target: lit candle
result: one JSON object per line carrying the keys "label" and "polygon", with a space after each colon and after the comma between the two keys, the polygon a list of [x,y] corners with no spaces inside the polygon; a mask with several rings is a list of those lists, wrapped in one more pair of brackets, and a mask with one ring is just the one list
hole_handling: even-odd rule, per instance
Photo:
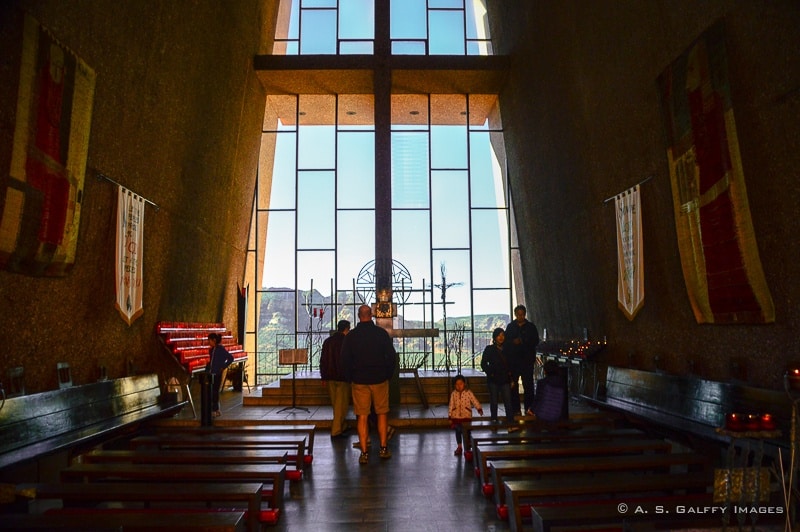
{"label": "lit candle", "polygon": [[747,414],[745,424],[747,430],[751,431],[755,431],[760,430],[761,427],[760,418],[757,414]]}
{"label": "lit candle", "polygon": [[775,430],[776,428],[775,421],[770,413],[766,413],[761,415],[760,420],[760,426],[761,430]]}
{"label": "lit candle", "polygon": [[796,390],[800,390],[800,368],[794,368],[788,370],[786,374],[786,381],[790,389]]}
{"label": "lit candle", "polygon": [[743,418],[741,414],[734,413],[730,413],[726,415],[726,429],[734,431],[739,431],[744,429],[744,423]]}

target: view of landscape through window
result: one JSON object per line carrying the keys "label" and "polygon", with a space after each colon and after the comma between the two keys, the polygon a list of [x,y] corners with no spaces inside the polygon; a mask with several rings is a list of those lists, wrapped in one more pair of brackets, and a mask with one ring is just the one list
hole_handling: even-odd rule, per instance
{"label": "view of landscape through window", "polygon": [[[398,307],[393,329],[439,329],[439,337],[395,338],[402,366],[430,369],[474,367],[494,328],[506,325],[516,297],[515,266],[519,260],[506,177],[500,112],[495,94],[392,94],[390,132],[391,190],[376,189],[376,131],[373,94],[301,94],[268,96],[251,239],[250,270],[255,270],[257,381],[260,385],[292,370],[276,363],[279,349],[308,348],[309,363],[300,369],[317,369],[320,345],[341,318],[356,323],[357,306],[375,303],[376,194],[391,196],[392,301]],[[391,53],[397,55],[476,55],[489,53],[487,24],[481,0],[395,0],[391,1]],[[283,0],[274,53],[290,55],[374,54],[374,0]]]}

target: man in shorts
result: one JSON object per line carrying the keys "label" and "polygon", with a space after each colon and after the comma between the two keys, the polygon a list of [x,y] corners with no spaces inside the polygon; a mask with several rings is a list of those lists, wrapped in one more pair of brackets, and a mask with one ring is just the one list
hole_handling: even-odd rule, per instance
{"label": "man in shorts", "polygon": [[384,459],[391,458],[391,452],[388,448],[389,380],[397,368],[397,355],[391,338],[385,330],[377,326],[372,320],[372,311],[368,305],[361,305],[358,310],[359,323],[345,338],[342,349],[342,360],[346,378],[351,384],[351,388],[354,413],[357,419],[360,453],[359,464],[367,464],[369,460],[368,446],[368,417],[373,406],[377,417],[377,425],[380,442],[379,456]]}

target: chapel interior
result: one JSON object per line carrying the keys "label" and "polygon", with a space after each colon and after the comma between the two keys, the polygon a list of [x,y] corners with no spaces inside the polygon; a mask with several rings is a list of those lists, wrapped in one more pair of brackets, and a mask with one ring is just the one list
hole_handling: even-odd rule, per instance
{"label": "chapel interior", "polygon": [[[286,0],[193,1],[11,0],[0,4],[0,221],[9,214],[20,185],[12,175],[18,121],[25,21],[31,16],[58,42],[92,68],[96,76],[82,190],[74,204],[81,208],[74,262],[62,276],[0,268],[0,317],[5,325],[0,371],[4,403],[16,368],[24,368],[24,394],[56,393],[63,386],[57,363],[67,363],[71,385],[154,373],[163,392],[173,376],[183,383],[189,378],[167,355],[155,329],[159,322],[223,323],[246,330],[244,371],[255,386],[254,324],[240,323],[237,294],[261,275],[255,271],[279,257],[254,258],[256,190],[265,156],[261,135],[274,103],[299,94],[349,97],[354,108],[389,123],[414,106],[414,95],[471,94],[469,112],[477,122],[502,117],[503,169],[516,222],[514,240],[517,244],[513,303],[525,302],[529,320],[558,338],[603,340],[587,395],[602,399],[608,367],[658,376],[665,395],[691,381],[700,397],[731,386],[754,393],[779,419],[782,436],[769,449],[789,449],[800,382],[791,371],[800,368],[800,233],[798,172],[800,153],[800,4],[792,0],[513,1],[484,0],[491,55],[392,55],[388,48],[388,13],[394,0],[375,0],[375,55],[281,55]],[[722,28],[732,125],[727,140],[739,151],[734,165],[747,185],[732,219],[749,252],[745,273],[763,308],[704,321],[690,297],[690,273],[682,253],[672,149],[660,81],[665,70],[711,28]],[[142,311],[130,324],[120,318],[116,302],[117,188],[108,177],[145,198]],[[645,298],[633,318],[620,310],[616,212],[613,197],[640,182]],[[376,133],[376,202],[391,188],[388,134]],[[52,464],[45,460],[0,470],[0,482],[37,481],[65,457]],[[391,257],[385,213],[375,212],[375,254]],[[429,112],[445,123],[464,119],[446,100],[434,100]],[[321,107],[301,119],[322,124],[333,120]],[[9,235],[0,233],[3,263],[9,264]],[[232,411],[252,410],[225,392]],[[277,526],[291,529],[293,514],[288,509]],[[291,126],[296,108],[276,112]],[[689,427],[705,414],[689,411]],[[706,444],[690,435],[681,445]],[[430,7],[454,3],[428,0]]]}

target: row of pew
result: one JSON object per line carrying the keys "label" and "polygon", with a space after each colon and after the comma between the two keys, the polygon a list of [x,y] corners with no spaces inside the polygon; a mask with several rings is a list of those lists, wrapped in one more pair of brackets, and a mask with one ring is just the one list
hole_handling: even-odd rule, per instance
{"label": "row of pew", "polygon": [[546,424],[526,418],[509,433],[508,426],[491,425],[484,421],[475,421],[465,425],[465,439],[470,450],[464,457],[472,462],[481,493],[494,501],[499,519],[508,520],[511,531],[623,530],[634,525],[647,528],[661,526],[719,527],[724,523],[719,515],[687,514],[687,510],[710,507],[714,504],[713,495],[714,476],[712,459],[701,454],[681,447],[666,439],[626,425],[620,416],[610,413],[571,414],[570,419],[556,424]]}
{"label": "row of pew", "polygon": [[261,530],[265,526],[277,523],[284,505],[284,491],[295,483],[302,482],[304,469],[313,462],[315,425],[267,425],[263,424],[199,426],[157,422],[145,428],[122,444],[101,446],[76,455],[71,464],[61,470],[58,482],[22,484],[16,487],[18,499],[51,507],[36,513],[3,514],[1,528],[13,530],[53,529],[58,530],[198,530],[224,532]]}

